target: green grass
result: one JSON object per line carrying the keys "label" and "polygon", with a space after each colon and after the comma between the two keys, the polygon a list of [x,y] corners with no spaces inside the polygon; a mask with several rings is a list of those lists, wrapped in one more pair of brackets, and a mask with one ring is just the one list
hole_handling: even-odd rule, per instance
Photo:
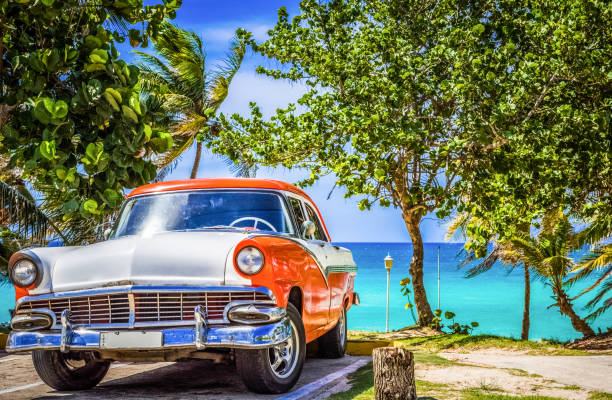
{"label": "green grass", "polygon": [[608,393],[598,392],[590,392],[590,396],[589,396],[588,400],[612,400],[612,394]]}
{"label": "green grass", "polygon": [[561,344],[554,342],[545,342],[541,343],[537,342],[487,335],[464,335],[454,334],[452,335],[441,335],[410,338],[395,340],[395,345],[408,348],[414,351],[429,352],[435,353],[444,350],[453,349],[467,352],[475,350],[484,349],[496,348],[514,351],[519,351],[534,355],[589,355],[589,353],[580,350],[566,349]]}
{"label": "green grass", "polygon": [[374,398],[373,375],[372,365],[370,362],[348,376],[351,387],[348,391],[334,394],[327,399],[329,400],[370,400]]}
{"label": "green grass", "polygon": [[514,396],[506,395],[498,393],[489,393],[488,391],[480,389],[467,389],[461,391],[461,399],[464,400],[563,400],[563,399],[554,397],[540,396]]}
{"label": "green grass", "polygon": [[462,365],[466,365],[460,363],[449,360],[438,355],[433,353],[415,352],[414,355],[414,359],[416,364],[428,364],[441,366]]}

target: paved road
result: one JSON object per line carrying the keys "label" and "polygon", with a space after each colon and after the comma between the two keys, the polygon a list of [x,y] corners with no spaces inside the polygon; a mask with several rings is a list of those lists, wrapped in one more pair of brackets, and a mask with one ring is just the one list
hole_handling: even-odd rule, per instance
{"label": "paved road", "polygon": [[208,360],[197,360],[173,363],[115,363],[103,381],[93,389],[76,393],[55,391],[41,382],[35,372],[29,355],[14,355],[0,352],[0,399],[49,399],[59,397],[79,399],[118,399],[122,398],[141,399],[155,398],[174,399],[188,398],[229,400],[250,399],[276,399],[289,400],[326,398],[346,375],[370,361],[370,357],[355,357],[349,356],[336,360],[308,359],[298,383],[291,393],[281,396],[271,396],[255,395],[247,391],[237,374],[233,365],[214,365]]}
{"label": "paved road", "polygon": [[453,360],[483,365],[493,366],[499,368],[507,368],[520,369],[568,385],[573,384],[589,389],[598,390],[603,392],[612,393],[612,356],[542,356],[483,354],[475,353],[469,354],[447,353],[439,353],[444,357]]}

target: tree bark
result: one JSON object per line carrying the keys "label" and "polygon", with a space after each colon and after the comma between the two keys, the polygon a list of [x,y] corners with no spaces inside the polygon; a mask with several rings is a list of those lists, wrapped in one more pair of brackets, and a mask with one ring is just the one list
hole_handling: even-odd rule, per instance
{"label": "tree bark", "polygon": [[413,353],[406,349],[391,347],[381,347],[373,350],[374,383],[376,400],[411,400],[416,399],[416,392],[414,374],[414,362]]}
{"label": "tree bark", "polygon": [[202,150],[202,144],[200,141],[196,141],[196,153],[194,162],[191,173],[190,179],[195,179],[196,177],[200,162]]}
{"label": "tree bark", "polygon": [[413,247],[413,255],[411,261],[409,270],[412,280],[414,299],[418,315],[418,326],[430,326],[433,320],[433,314],[428,300],[423,281],[423,273],[424,251],[423,243],[420,228],[420,223],[421,217],[412,212],[407,215],[402,213],[407,229],[410,235]]}
{"label": "tree bark", "polygon": [[585,337],[594,336],[595,334],[591,327],[582,319],[576,314],[570,301],[567,295],[562,288],[553,288],[556,295],[561,313],[568,316],[571,321],[571,323],[575,330],[583,334]]}
{"label": "tree bark", "polygon": [[525,288],[524,295],[524,305],[522,325],[521,336],[521,340],[528,340],[529,335],[530,321],[530,275],[529,266],[525,264],[524,267],[524,284]]}

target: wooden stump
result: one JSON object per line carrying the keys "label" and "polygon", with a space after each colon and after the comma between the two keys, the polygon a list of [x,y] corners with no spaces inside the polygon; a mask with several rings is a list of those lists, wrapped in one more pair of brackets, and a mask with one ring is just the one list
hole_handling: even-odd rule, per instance
{"label": "wooden stump", "polygon": [[414,362],[413,353],[405,349],[392,347],[381,347],[373,350],[373,359],[375,398],[377,400],[412,400],[416,399],[416,392],[414,376]]}

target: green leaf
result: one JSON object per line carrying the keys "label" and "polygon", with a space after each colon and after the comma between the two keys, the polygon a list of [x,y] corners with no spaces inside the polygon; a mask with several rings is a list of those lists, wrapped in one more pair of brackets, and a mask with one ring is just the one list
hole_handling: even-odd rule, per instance
{"label": "green leaf", "polygon": [[142,115],[141,111],[139,95],[136,93],[132,94],[132,95],[129,100],[129,105],[131,109],[133,109],[136,114],[141,115]]}
{"label": "green leaf", "polygon": [[97,215],[101,214],[99,209],[98,211],[98,204],[95,200],[91,199],[87,199],[83,204],[83,209],[90,214]]}
{"label": "green leaf", "polygon": [[444,314],[444,317],[447,319],[451,319],[455,317],[455,313],[448,311],[447,310]]}
{"label": "green leaf", "polygon": [[477,322],[471,322],[471,326],[475,328],[478,327],[479,327],[479,323]]}
{"label": "green leaf", "polygon": [[434,310],[433,312],[436,317],[440,317],[442,313],[442,310],[438,309]]}
{"label": "green leaf", "polygon": [[49,141],[42,141],[39,147],[41,155],[48,160],[52,160],[55,158],[56,152],[55,142],[56,141],[53,140]]}
{"label": "green leaf", "polygon": [[472,32],[477,35],[479,35],[483,34],[485,30],[485,26],[484,25],[479,23],[472,28]]}
{"label": "green leaf", "polygon": [[107,62],[108,58],[108,53],[106,50],[102,49],[93,49],[89,56],[89,61],[93,64],[104,64]]}
{"label": "green leaf", "polygon": [[103,199],[107,205],[108,204],[111,207],[115,207],[122,203],[123,197],[116,191],[112,189],[108,188],[106,190],[105,188],[103,195]]}

